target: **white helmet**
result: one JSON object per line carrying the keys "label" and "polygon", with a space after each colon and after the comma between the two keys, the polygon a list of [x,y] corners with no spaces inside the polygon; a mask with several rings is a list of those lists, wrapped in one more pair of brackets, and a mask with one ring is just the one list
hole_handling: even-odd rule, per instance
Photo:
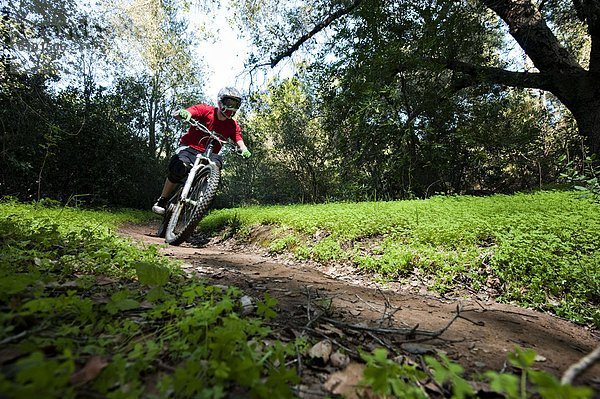
{"label": "white helmet", "polygon": [[222,115],[229,119],[231,119],[235,114],[240,107],[242,102],[242,96],[236,88],[232,87],[225,87],[220,90],[218,94],[218,108]]}

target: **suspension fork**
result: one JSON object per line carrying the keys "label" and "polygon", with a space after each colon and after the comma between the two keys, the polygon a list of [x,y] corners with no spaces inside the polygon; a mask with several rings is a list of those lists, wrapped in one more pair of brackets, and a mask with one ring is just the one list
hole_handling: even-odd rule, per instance
{"label": "suspension fork", "polygon": [[210,158],[211,153],[212,155],[213,142],[211,141],[203,154],[197,154],[195,159],[194,164],[189,173],[184,186],[181,193],[181,200],[187,203],[191,203],[196,207],[196,201],[191,200],[187,198],[196,174],[201,169],[209,165],[202,164],[200,160],[206,160],[209,164],[214,163]]}
{"label": "suspension fork", "polygon": [[187,197],[191,188],[191,186],[194,180],[195,176],[199,170],[206,166],[199,162],[205,157],[201,154],[197,154],[194,164],[189,173],[181,193],[181,200],[185,202],[189,202],[190,201]]}

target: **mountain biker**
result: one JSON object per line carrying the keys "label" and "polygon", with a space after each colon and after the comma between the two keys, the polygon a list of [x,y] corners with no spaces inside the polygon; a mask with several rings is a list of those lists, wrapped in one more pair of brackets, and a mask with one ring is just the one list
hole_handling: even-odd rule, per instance
{"label": "mountain biker", "polygon": [[[178,119],[189,121],[193,118],[211,130],[236,142],[244,158],[248,158],[252,155],[244,143],[240,126],[233,118],[240,107],[242,102],[242,96],[238,90],[233,87],[225,87],[219,91],[218,96],[217,107],[206,104],[198,104],[174,112],[173,116]],[[168,168],[168,175],[165,181],[160,197],[152,208],[153,212],[160,214],[164,214],[169,195],[177,184],[186,177],[193,164],[197,154],[204,152],[207,139],[203,140],[207,135],[191,125],[186,134],[181,137],[180,142],[182,146],[177,149],[175,154],[171,157]],[[211,160],[222,168],[222,157],[218,153],[221,147],[218,143],[214,146]]]}

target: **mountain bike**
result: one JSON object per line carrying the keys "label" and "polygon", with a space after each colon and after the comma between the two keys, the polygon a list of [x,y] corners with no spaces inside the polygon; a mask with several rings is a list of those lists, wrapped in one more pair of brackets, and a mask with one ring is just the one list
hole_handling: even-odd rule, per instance
{"label": "mountain bike", "polygon": [[189,123],[208,135],[201,140],[208,140],[204,152],[197,155],[185,181],[180,184],[168,200],[163,219],[157,233],[162,238],[171,245],[179,245],[191,236],[200,220],[206,215],[217,192],[221,176],[219,166],[211,158],[215,144],[220,143],[223,149],[222,156],[237,148],[232,140],[227,140],[216,132],[211,131],[202,124],[192,119]]}

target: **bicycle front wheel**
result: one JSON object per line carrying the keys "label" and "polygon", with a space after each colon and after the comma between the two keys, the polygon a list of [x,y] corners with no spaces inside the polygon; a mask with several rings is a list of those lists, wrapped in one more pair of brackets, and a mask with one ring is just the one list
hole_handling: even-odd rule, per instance
{"label": "bicycle front wheel", "polygon": [[174,209],[180,197],[182,189],[181,185],[180,185],[170,197],[167,203],[164,214],[158,229],[157,232],[158,237],[165,238],[166,234],[166,231]]}
{"label": "bicycle front wheel", "polygon": [[191,187],[186,199],[178,201],[174,207],[165,232],[165,241],[171,245],[178,245],[182,243],[192,235],[198,223],[206,214],[216,194],[220,180],[220,169],[214,164],[209,164],[198,172]]}

